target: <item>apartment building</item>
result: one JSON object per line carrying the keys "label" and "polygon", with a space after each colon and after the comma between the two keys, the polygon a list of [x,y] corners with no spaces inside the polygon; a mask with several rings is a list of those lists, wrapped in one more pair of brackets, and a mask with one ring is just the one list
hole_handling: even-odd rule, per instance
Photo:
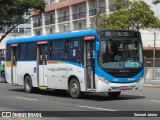
{"label": "apartment building", "polygon": [[[45,35],[55,33],[70,31],[75,30],[79,30],[91,28],[94,28],[96,24],[97,20],[96,13],[98,12],[102,14],[108,14],[116,10],[116,8],[113,4],[113,0],[47,0],[45,1],[49,4],[46,6],[45,13],[36,15],[32,18],[31,22],[32,26],[31,33],[33,36],[38,35]],[[125,0],[126,2],[129,0]]]}

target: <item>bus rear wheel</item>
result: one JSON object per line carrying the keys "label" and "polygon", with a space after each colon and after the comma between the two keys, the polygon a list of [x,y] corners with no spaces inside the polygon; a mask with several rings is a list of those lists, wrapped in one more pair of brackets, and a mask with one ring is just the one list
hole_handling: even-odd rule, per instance
{"label": "bus rear wheel", "polygon": [[77,79],[74,78],[70,81],[69,86],[69,92],[71,97],[77,99],[79,98],[81,93],[80,86],[80,85]]}
{"label": "bus rear wheel", "polygon": [[24,88],[27,93],[32,93],[33,91],[32,81],[30,77],[31,76],[26,76],[24,82]]}
{"label": "bus rear wheel", "polygon": [[120,97],[118,96],[122,93],[120,92],[108,92],[108,94],[111,98],[115,98]]}

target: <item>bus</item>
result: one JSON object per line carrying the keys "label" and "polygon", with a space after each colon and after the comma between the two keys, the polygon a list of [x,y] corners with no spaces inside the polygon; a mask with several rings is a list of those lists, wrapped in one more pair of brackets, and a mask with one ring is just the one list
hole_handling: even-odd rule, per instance
{"label": "bus", "polygon": [[0,46],[0,77],[2,82],[6,82],[5,75],[5,48],[1,43]]}
{"label": "bus", "polygon": [[[118,97],[122,91],[143,90],[144,81],[143,77],[144,73],[143,50],[141,37],[140,32],[129,30],[113,30],[115,29],[98,30],[90,29],[92,30],[72,31],[73,32],[60,33],[42,36],[36,36],[27,38],[13,39],[7,41],[6,50],[6,78],[7,82],[13,85],[17,85],[24,86],[24,90],[29,93],[33,92],[36,88],[41,90],[45,89],[64,90],[68,91],[72,98],[79,98],[82,93],[86,92],[99,93],[103,92],[108,94],[111,97]],[[114,60],[114,55],[116,55],[121,49],[122,59],[118,61]]]}

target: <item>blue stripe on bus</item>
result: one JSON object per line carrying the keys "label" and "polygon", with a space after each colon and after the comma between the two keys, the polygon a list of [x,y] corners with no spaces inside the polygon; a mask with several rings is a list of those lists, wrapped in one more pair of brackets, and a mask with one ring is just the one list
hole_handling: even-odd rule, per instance
{"label": "blue stripe on bus", "polygon": [[28,42],[33,42],[40,41],[49,40],[47,41],[53,40],[64,39],[77,37],[81,37],[93,35],[97,36],[97,31],[95,30],[83,30],[85,31],[70,32],[66,33],[54,34],[43,36],[38,36],[26,38],[12,39],[7,41],[7,44],[21,43]]}
{"label": "blue stripe on bus", "polygon": [[48,60],[48,62],[60,62],[73,65],[83,68],[85,67],[83,66],[85,65],[81,64],[78,63],[65,60]]}
{"label": "blue stripe on bus", "polygon": [[28,61],[24,60],[18,60],[15,62],[38,62],[35,60],[26,60]]}
{"label": "blue stripe on bus", "polygon": [[[82,65],[78,63],[64,60],[49,60],[46,62],[60,62],[73,65],[83,68],[84,68],[84,67],[83,63]],[[38,61],[30,60],[32,61],[26,60],[28,61],[23,60],[25,61],[21,60],[16,61],[19,62],[36,62]],[[6,62],[10,62],[12,61],[8,61]]]}

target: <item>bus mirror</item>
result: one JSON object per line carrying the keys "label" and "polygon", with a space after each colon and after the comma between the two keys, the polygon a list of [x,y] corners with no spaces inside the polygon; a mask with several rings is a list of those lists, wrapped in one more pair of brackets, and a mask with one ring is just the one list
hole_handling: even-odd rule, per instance
{"label": "bus mirror", "polygon": [[100,46],[99,42],[96,42],[96,51],[99,52],[100,50]]}

